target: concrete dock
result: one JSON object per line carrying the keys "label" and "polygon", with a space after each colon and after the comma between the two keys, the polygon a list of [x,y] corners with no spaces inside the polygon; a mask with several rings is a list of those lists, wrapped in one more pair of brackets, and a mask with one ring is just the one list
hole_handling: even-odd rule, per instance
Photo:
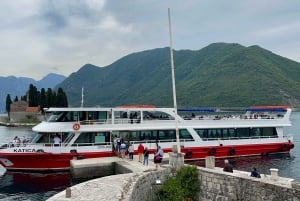
{"label": "concrete dock", "polygon": [[[149,166],[145,166],[138,162],[138,157],[135,155],[133,162],[127,159],[113,158],[104,158],[100,160],[94,159],[90,159],[74,161],[75,168],[93,167],[104,161],[115,163],[119,163],[132,171],[131,173],[113,175],[87,181],[71,187],[51,197],[46,201],[104,201],[108,200],[113,201],[128,201],[153,200],[158,200],[158,191],[162,183],[167,179],[174,176],[175,161],[181,157],[177,154],[169,153],[169,162],[156,170],[153,161],[153,155],[150,156]],[[199,194],[199,200],[255,200],[262,201],[285,200],[300,200],[300,183],[295,182],[293,179],[280,177],[278,174],[278,169],[270,168],[271,175],[262,174],[260,178],[251,177],[249,172],[233,170],[233,173],[225,172],[220,168],[214,166],[214,157],[208,157],[206,160],[206,167],[197,167],[199,174],[199,184],[201,191]]]}
{"label": "concrete dock", "polygon": [[[101,173],[107,169],[105,166],[111,167],[112,164],[119,164],[119,166],[123,167],[122,170],[127,169],[128,173],[126,172],[121,173],[90,180],[86,182],[81,183],[71,187],[51,197],[46,201],[68,201],[72,200],[81,201],[93,201],[122,200],[124,189],[129,188],[129,186],[134,185],[136,180],[139,178],[139,175],[147,172],[151,172],[156,173],[160,171],[165,169],[166,164],[168,164],[169,158],[168,154],[164,154],[164,158],[162,163],[162,167],[159,167],[156,171],[156,166],[153,161],[154,155],[149,153],[149,158],[148,165],[144,165],[138,161],[138,155],[134,155],[134,159],[132,161],[127,158],[112,157],[98,158],[78,160],[71,160],[71,170],[72,176],[79,177],[86,176],[91,176],[95,174]],[[105,189],[102,187],[105,186]]]}
{"label": "concrete dock", "polygon": [[[96,158],[77,160],[71,160],[71,173],[73,178],[89,178],[102,177],[111,175],[115,175],[127,173],[134,173],[147,171],[156,170],[156,166],[153,161],[154,155],[150,154],[149,156],[148,165],[143,165],[143,163],[138,161],[138,155],[134,155],[133,161],[127,158],[111,157]],[[169,157],[166,153],[163,159],[162,164],[168,164]]]}

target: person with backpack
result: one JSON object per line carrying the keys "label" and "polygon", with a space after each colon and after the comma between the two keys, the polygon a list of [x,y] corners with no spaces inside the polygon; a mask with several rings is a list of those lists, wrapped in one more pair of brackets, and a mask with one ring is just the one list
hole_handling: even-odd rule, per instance
{"label": "person with backpack", "polygon": [[159,169],[157,168],[162,166],[161,165],[164,153],[161,147],[159,146],[158,145],[158,149],[154,154],[154,162],[156,166],[156,169]]}

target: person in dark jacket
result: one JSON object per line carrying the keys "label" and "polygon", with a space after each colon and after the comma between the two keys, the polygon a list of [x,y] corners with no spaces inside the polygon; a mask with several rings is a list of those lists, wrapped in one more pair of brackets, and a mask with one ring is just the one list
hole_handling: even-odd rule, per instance
{"label": "person in dark jacket", "polygon": [[233,173],[233,168],[231,164],[230,164],[228,160],[223,161],[225,162],[225,165],[223,169],[224,172],[229,172]]}
{"label": "person in dark jacket", "polygon": [[252,171],[251,170],[251,175],[250,176],[252,177],[261,178],[260,174],[255,167],[254,167]]}

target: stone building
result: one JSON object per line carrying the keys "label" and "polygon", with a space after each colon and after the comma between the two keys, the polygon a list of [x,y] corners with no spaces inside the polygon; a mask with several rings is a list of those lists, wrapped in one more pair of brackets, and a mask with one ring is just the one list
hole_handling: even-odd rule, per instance
{"label": "stone building", "polygon": [[40,107],[29,107],[27,101],[20,100],[15,102],[10,105],[10,122],[22,122],[28,120],[39,120],[41,115],[40,111]]}

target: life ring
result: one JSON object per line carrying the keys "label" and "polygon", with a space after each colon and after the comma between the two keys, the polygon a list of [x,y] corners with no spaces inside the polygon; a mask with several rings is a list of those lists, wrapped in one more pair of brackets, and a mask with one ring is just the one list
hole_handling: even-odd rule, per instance
{"label": "life ring", "polygon": [[212,148],[211,150],[210,148],[209,155],[212,156],[216,154],[216,148]]}
{"label": "life ring", "polygon": [[74,125],[73,123],[73,129],[75,130],[79,130],[80,128],[80,124],[79,123],[75,123]]}
{"label": "life ring", "polygon": [[187,156],[185,157],[189,159],[192,158],[192,151],[190,150],[188,150],[185,155]]}
{"label": "life ring", "polygon": [[234,148],[230,148],[229,153],[231,156],[234,155],[235,155],[235,149]]}

